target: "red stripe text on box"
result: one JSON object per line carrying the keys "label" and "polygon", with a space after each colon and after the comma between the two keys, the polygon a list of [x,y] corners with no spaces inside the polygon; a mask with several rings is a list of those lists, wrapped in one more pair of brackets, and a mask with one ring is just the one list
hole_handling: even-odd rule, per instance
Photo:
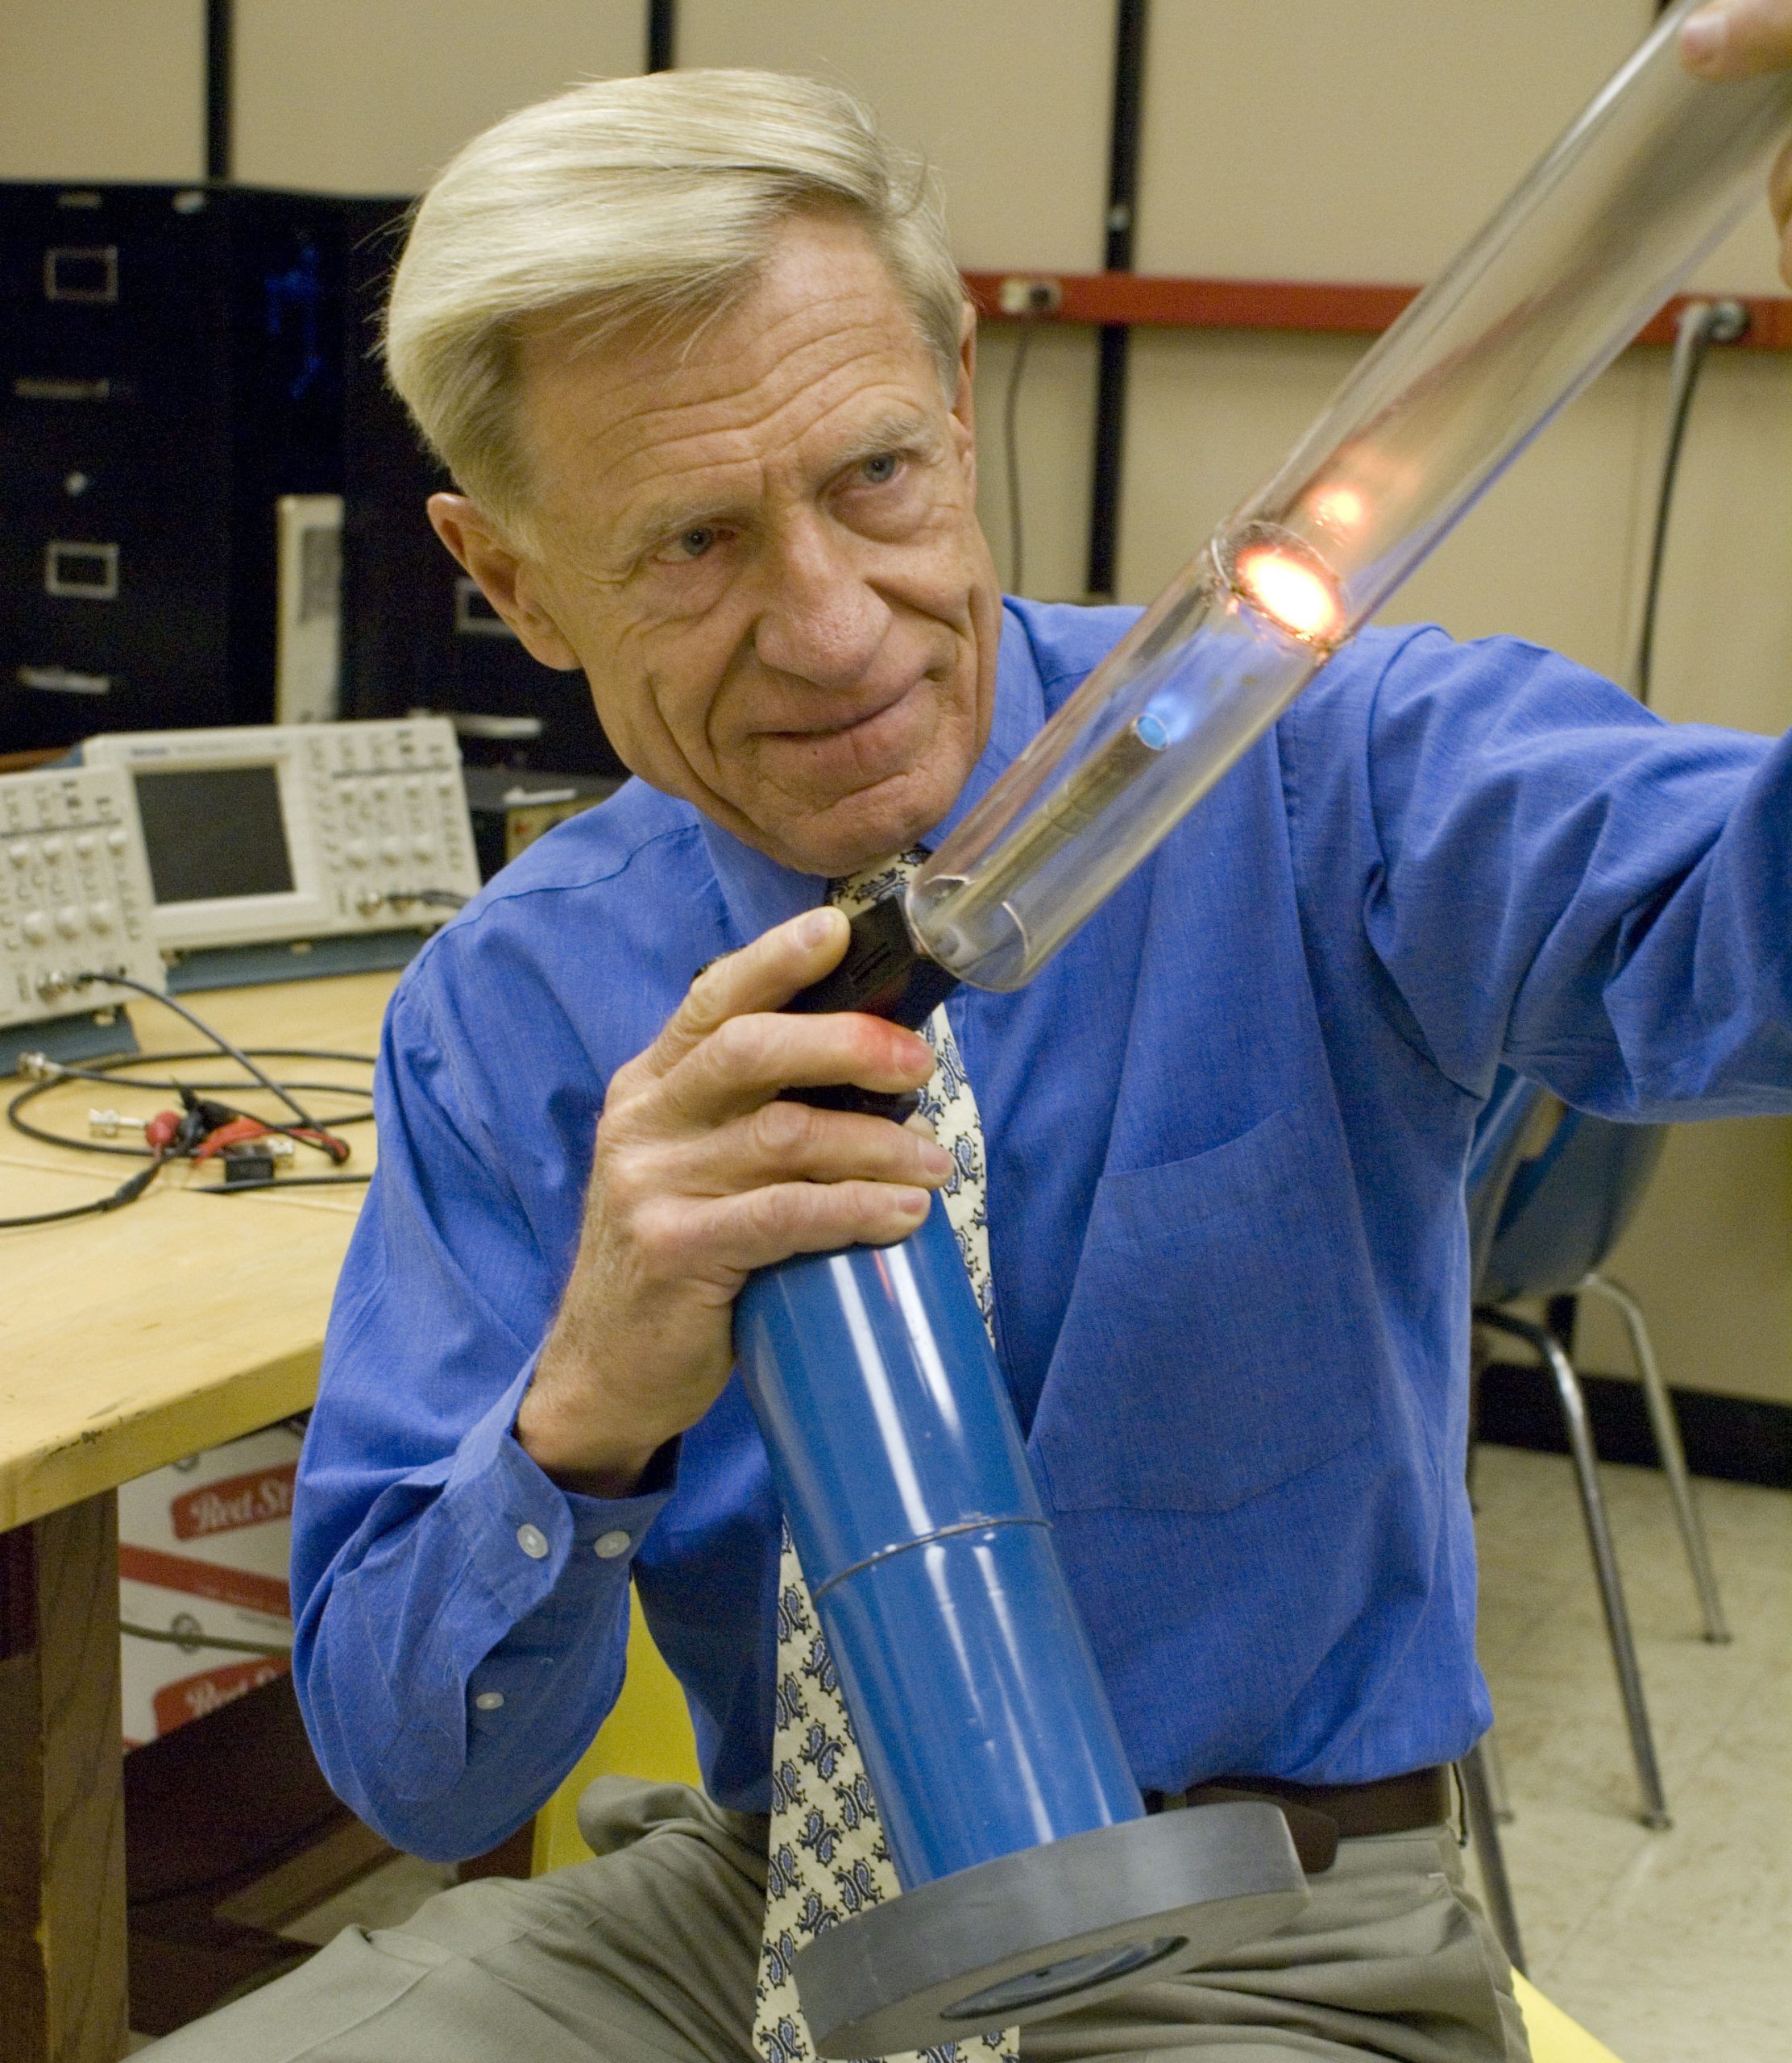
{"label": "red stripe text on box", "polygon": [[118,1550],[120,1576],[234,1606],[282,1617],[291,1617],[289,1589],[284,1579],[122,1542]]}
{"label": "red stripe text on box", "polygon": [[192,1540],[245,1527],[291,1517],[297,1463],[288,1462],[202,1486],[174,1498],[169,1506],[172,1532],[180,1540]]}

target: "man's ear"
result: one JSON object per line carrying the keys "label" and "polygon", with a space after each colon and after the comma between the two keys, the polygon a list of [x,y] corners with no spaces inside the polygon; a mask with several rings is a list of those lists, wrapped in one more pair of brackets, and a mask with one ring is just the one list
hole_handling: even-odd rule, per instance
{"label": "man's ear", "polygon": [[977,338],[977,313],[969,298],[963,304],[960,315],[958,380],[950,412],[959,430],[961,455],[974,492],[976,475],[976,447],[974,417],[974,380]]}
{"label": "man's ear", "polygon": [[429,521],[445,546],[479,587],[492,606],[537,661],[556,670],[578,670],[581,662],[542,601],[540,582],[529,561],[507,543],[471,500],[458,492],[439,492],[430,496],[426,505]]}

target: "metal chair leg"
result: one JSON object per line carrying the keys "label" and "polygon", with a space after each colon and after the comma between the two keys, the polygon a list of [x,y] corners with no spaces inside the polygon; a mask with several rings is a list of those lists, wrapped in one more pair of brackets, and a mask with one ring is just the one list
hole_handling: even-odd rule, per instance
{"label": "metal chair leg", "polygon": [[1706,1640],[1716,1643],[1728,1642],[1732,1638],[1724,1613],[1705,1534],[1695,1504],[1672,1397],[1661,1375],[1640,1305],[1632,1293],[1615,1279],[1594,1271],[1578,1285],[1580,1290],[1597,1293],[1616,1307],[1624,1320],[1661,1459],[1667,1480],[1704,1621]]}
{"label": "metal chair leg", "polygon": [[1478,1321],[1526,1341],[1549,1367],[1556,1382],[1579,1488],[1582,1505],[1645,1807],[1643,1823],[1654,1829],[1670,1826],[1615,1552],[1598,1477],[1597,1460],[1583,1395],[1575,1372],[1558,1341],[1542,1328],[1500,1310],[1481,1307],[1475,1313]]}
{"label": "metal chair leg", "polygon": [[1479,1759],[1485,1781],[1488,1801],[1495,1821],[1500,1824],[1510,1824],[1516,1816],[1507,1785],[1495,1730],[1491,1728],[1482,1737],[1475,1751]]}
{"label": "metal chair leg", "polygon": [[1483,1751],[1486,1739],[1484,1736],[1457,1765],[1470,1838],[1478,1857],[1490,1921],[1514,1970],[1526,1974],[1523,1948]]}

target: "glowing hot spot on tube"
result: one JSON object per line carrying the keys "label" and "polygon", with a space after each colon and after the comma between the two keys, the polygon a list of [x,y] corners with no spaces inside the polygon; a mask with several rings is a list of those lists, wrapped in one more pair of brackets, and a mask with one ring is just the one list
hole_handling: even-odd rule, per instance
{"label": "glowing hot spot on tube", "polygon": [[1343,610],[1338,595],[1323,573],[1276,545],[1256,545],[1239,554],[1234,574],[1239,593],[1263,615],[1303,642],[1322,645],[1331,644],[1342,626]]}
{"label": "glowing hot spot on tube", "polygon": [[1368,513],[1367,500],[1359,490],[1348,485],[1335,484],[1324,490],[1313,502],[1313,513],[1317,521],[1334,531],[1347,536],[1360,528]]}

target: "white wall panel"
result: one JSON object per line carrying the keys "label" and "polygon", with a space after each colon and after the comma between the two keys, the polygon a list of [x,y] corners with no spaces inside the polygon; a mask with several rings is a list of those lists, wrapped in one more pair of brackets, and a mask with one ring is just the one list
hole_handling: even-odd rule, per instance
{"label": "white wall panel", "polygon": [[204,0],[0,0],[0,178],[68,181],[147,180],[176,182],[200,177],[204,169]]}
{"label": "white wall panel", "polygon": [[1648,0],[1156,0],[1151,12],[1137,260],[1142,271],[1178,274],[1415,282],[1429,276],[1486,215],[1645,33],[1654,12]]}
{"label": "white wall panel", "polygon": [[1129,601],[1147,602],[1191,555],[1230,509],[1264,478],[1319,411],[1363,348],[1362,341],[1280,334],[1140,330],[1134,332],[1129,392],[1129,424],[1119,542],[1120,594]]}
{"label": "white wall panel", "polygon": [[585,77],[640,71],[645,60],[646,10],[638,0],[237,0],[237,176],[255,183],[375,193],[417,192],[464,141],[504,114]]}
{"label": "white wall panel", "polygon": [[1789,289],[1778,269],[1779,242],[1763,194],[1739,226],[1695,272],[1688,283],[1691,290],[1705,293],[1784,296]]}
{"label": "white wall panel", "polygon": [[[1093,330],[1043,328],[1034,334],[1022,372],[1015,417],[1024,551],[1024,579],[1020,591],[1037,598],[1081,599],[1086,571],[1097,349]],[[1004,407],[1019,335],[1012,324],[987,324],[981,333],[976,392],[979,465],[978,509],[1005,592],[1014,592],[1008,507]]]}
{"label": "white wall panel", "polygon": [[1550,426],[1400,592],[1383,613],[1392,621],[1437,621],[1461,638],[1511,633],[1545,645],[1609,675],[1621,672],[1628,651],[1634,581],[1642,550],[1644,474],[1638,463],[1649,367],[1632,359],[1620,362]]}
{"label": "white wall panel", "polygon": [[970,269],[1032,267],[1088,271],[1101,264],[1114,18],[1113,0],[1027,0],[1027,5],[971,5],[949,0],[680,0],[678,57],[681,65],[754,65],[836,79],[869,101],[892,136],[935,164],[944,184],[959,261]]}
{"label": "white wall panel", "polygon": [[[1642,1301],[1665,1378],[1674,1387],[1792,1401],[1792,1119],[1761,1119],[1683,1125],[1673,1128],[1654,1180],[1635,1221],[1612,1257],[1609,1270]],[[1632,1368],[1621,1321],[1596,1297],[1582,1300],[1576,1355],[1583,1367],[1624,1372]]]}
{"label": "white wall panel", "polygon": [[[1695,400],[1680,469],[1658,619],[1654,704],[1672,720],[1713,721],[1773,734],[1792,727],[1792,354],[1713,354]],[[1651,488],[1661,441],[1658,414],[1652,411],[1648,459]],[[1656,372],[1664,393],[1665,366]]]}

